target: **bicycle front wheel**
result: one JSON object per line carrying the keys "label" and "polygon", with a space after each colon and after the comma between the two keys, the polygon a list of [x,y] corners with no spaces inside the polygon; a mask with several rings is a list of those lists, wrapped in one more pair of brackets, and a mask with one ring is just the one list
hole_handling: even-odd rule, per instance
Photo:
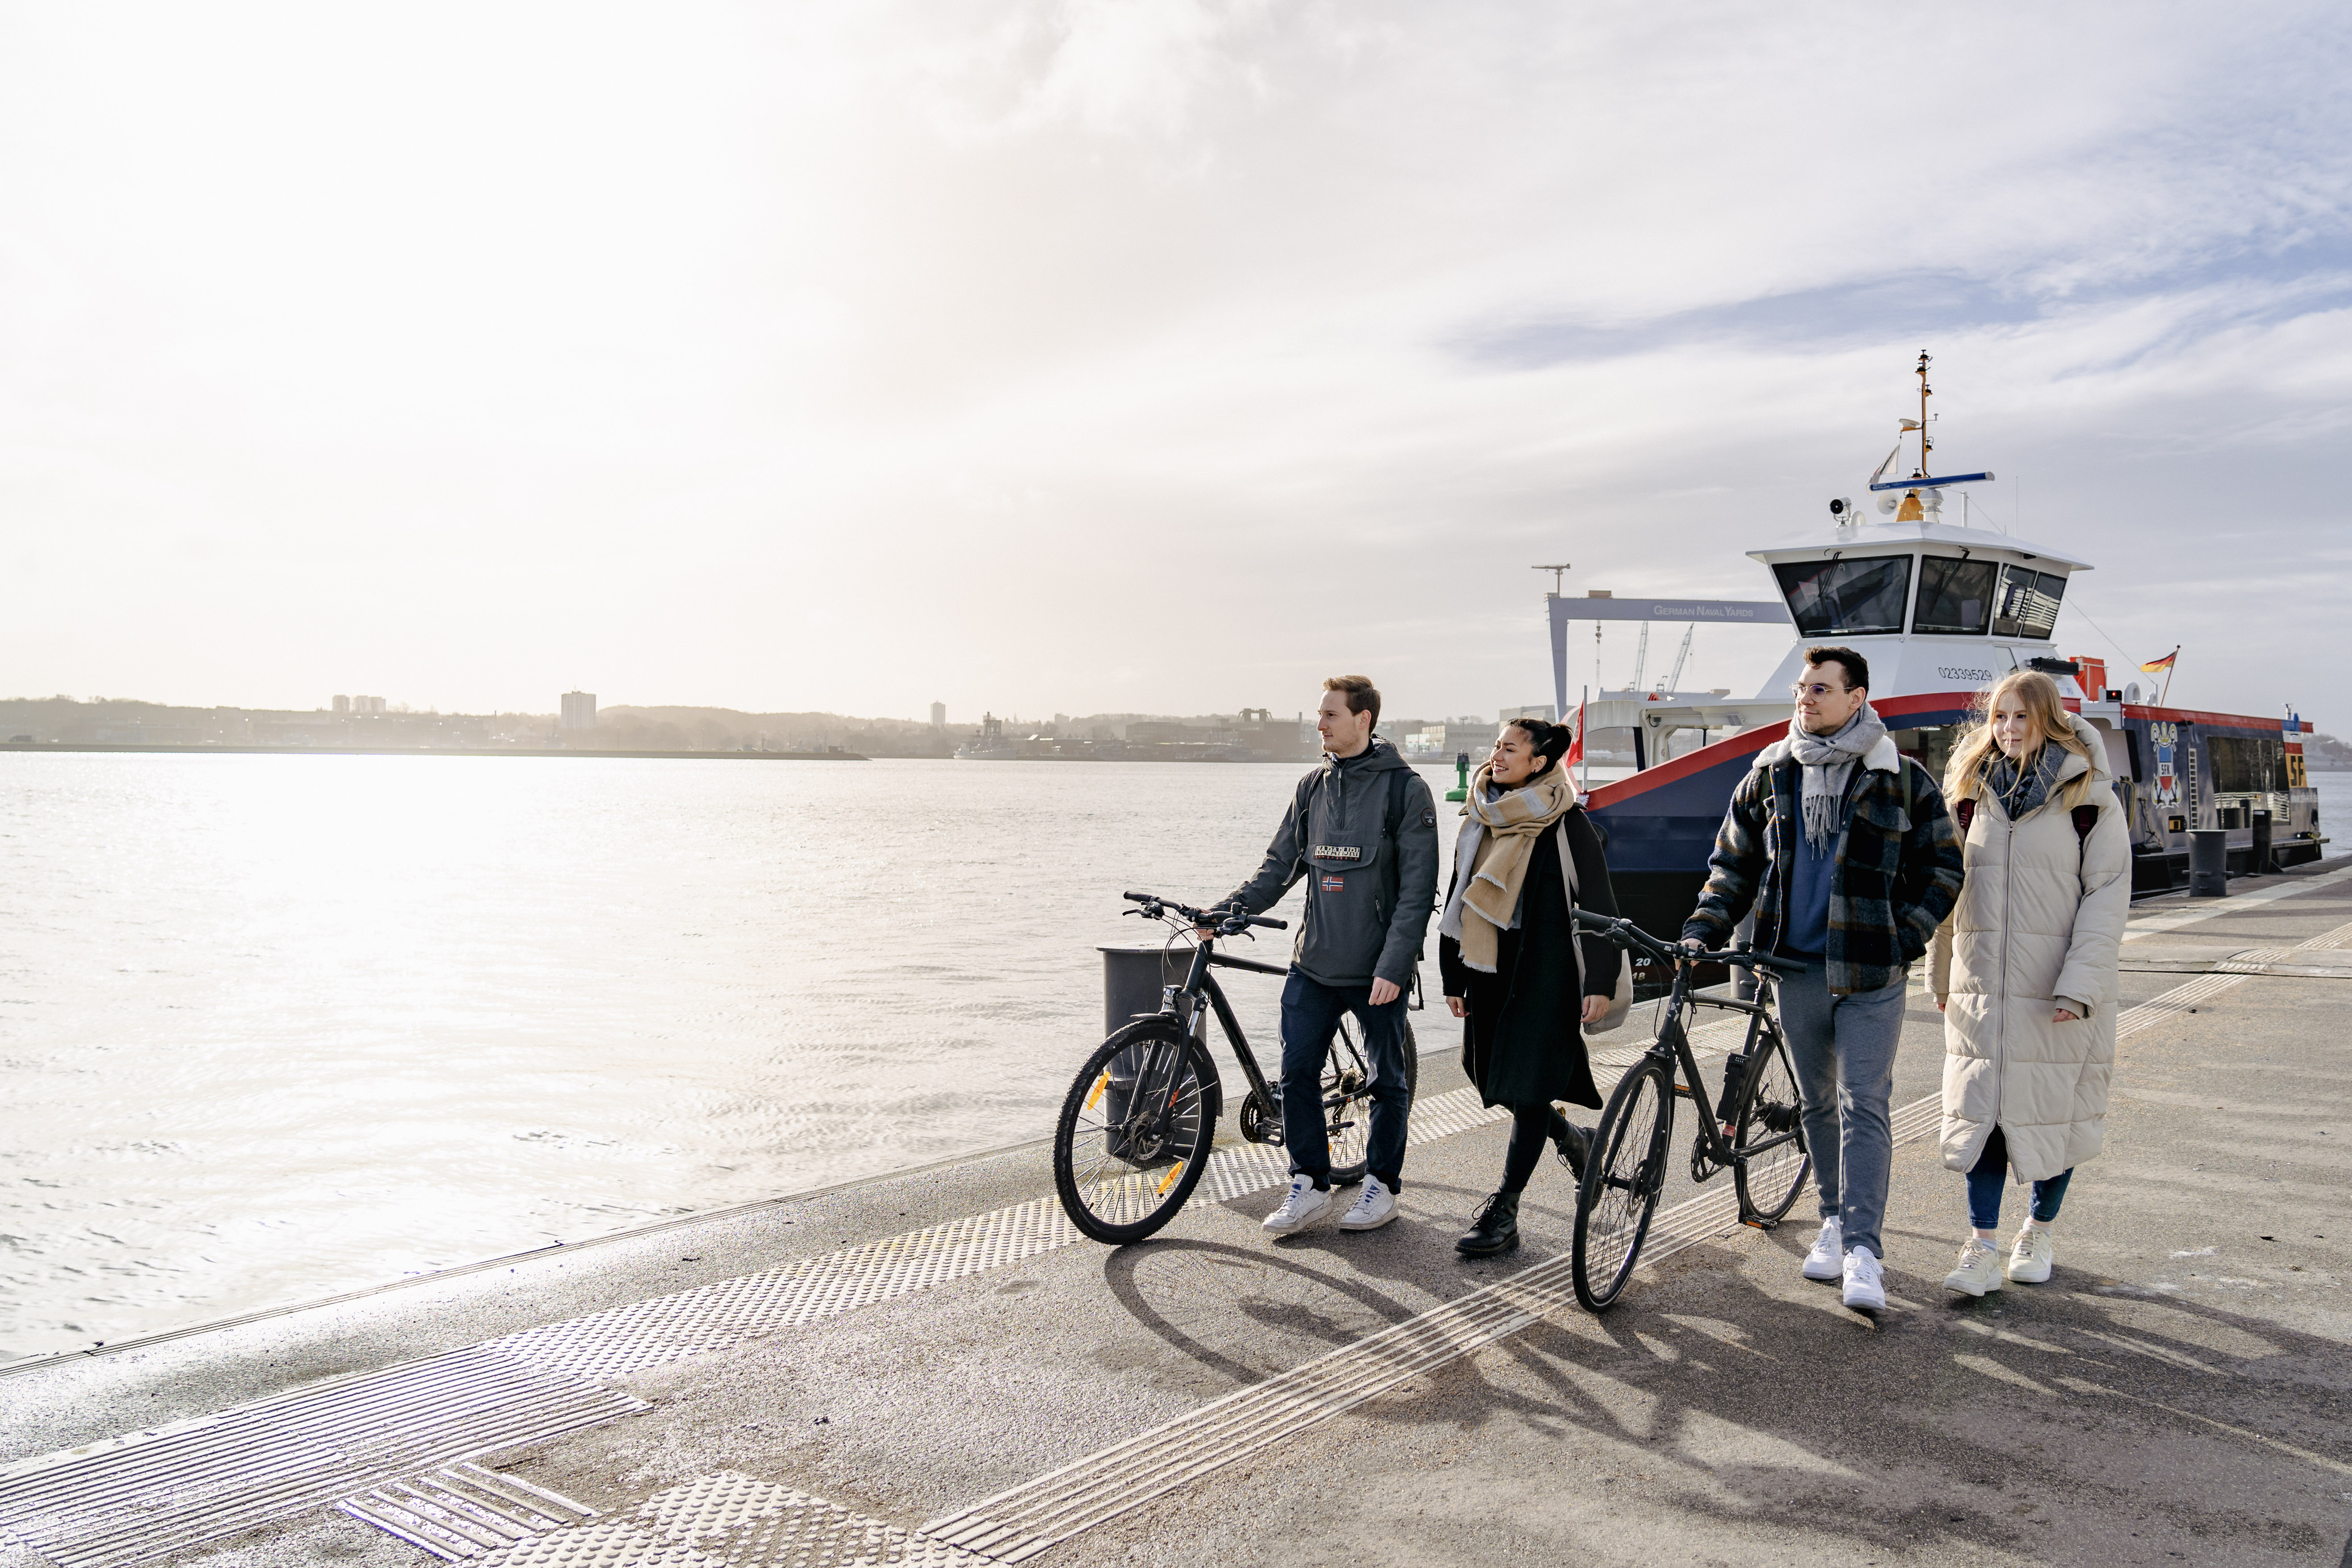
{"label": "bicycle front wheel", "polygon": [[1733,1137],[1735,1179],[1743,1222],[1771,1226],[1785,1216],[1799,1198],[1812,1165],[1804,1140],[1799,1093],[1787,1047],[1778,1030],[1767,1023],[1748,1058],[1746,1081],[1738,1102]]}
{"label": "bicycle front wheel", "polygon": [[1673,1114],[1672,1068],[1655,1056],[1646,1056],[1626,1073],[1612,1093],[1591,1142],[1579,1191],[1572,1251],[1572,1283],[1580,1304],[1597,1313],[1613,1304],[1633,1272],[1664,1184]]}
{"label": "bicycle front wheel", "polygon": [[1118,1246],[1141,1239],[1168,1224],[1201,1180],[1213,1139],[1218,1080],[1208,1054],[1169,1016],[1157,1016],[1139,1020],[1114,1034],[1093,1052],[1071,1086],[1057,1121],[1053,1151],[1055,1189],[1073,1225],[1093,1239]]}
{"label": "bicycle front wheel", "polygon": [[[1343,1020],[1327,1061],[1321,1082],[1330,1162],[1329,1180],[1336,1185],[1360,1181],[1368,1169],[1370,1115],[1373,1108],[1369,1056],[1348,1022]],[[1402,1053],[1407,1100],[1417,1091],[1417,1046],[1409,1023],[1404,1026]]]}

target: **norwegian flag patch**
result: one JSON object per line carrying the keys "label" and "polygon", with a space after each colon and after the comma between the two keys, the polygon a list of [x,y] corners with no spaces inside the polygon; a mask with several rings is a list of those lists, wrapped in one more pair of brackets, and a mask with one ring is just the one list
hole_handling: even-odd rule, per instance
{"label": "norwegian flag patch", "polygon": [[1320,879],[1321,889],[1328,892],[1334,892],[1345,890],[1345,878],[1341,875],[1326,873]]}

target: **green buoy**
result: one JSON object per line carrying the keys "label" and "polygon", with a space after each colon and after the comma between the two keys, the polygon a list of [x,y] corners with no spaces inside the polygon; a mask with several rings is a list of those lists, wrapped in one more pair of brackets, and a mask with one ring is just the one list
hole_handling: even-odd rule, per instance
{"label": "green buoy", "polygon": [[1468,752],[1457,752],[1456,763],[1457,774],[1457,786],[1446,794],[1445,799],[1450,802],[1462,802],[1466,800],[1470,763]]}

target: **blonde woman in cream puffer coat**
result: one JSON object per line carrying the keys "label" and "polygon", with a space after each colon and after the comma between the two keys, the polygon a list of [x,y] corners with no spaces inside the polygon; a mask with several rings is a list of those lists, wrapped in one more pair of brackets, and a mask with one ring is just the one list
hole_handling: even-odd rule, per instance
{"label": "blonde woman in cream puffer coat", "polygon": [[[1946,792],[1957,813],[1963,798],[1976,802],[1964,840],[1966,886],[1930,947],[1930,986],[1945,1016],[1946,1055],[1941,1147],[1947,1166],[1969,1174],[1971,1235],[1946,1287],[1970,1295],[2049,1279],[2054,1250],[2050,1229],[2074,1169],[2100,1152],[2116,1038],[2119,948],[2129,908],[2131,846],[2099,732],[2065,710],[2049,676],[2020,671],[1995,686],[1984,736],[1963,741]],[[2032,1206],[2004,1267],[1993,1247],[2004,1175],[2034,1186]],[[2020,775],[2039,773],[2047,793],[2012,818],[2008,808],[2036,794]],[[2096,810],[2088,834],[2078,833],[2074,807]],[[2007,801],[1995,784],[2014,781]]]}

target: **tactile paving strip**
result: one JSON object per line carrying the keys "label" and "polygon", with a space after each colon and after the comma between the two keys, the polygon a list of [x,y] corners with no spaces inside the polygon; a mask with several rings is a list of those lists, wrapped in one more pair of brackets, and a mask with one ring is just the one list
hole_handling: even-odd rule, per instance
{"label": "tactile paving strip", "polygon": [[27,1462],[0,1480],[0,1525],[64,1568],[110,1568],[217,1539],[336,1501],[375,1486],[488,1451],[540,1440],[648,1408],[643,1402],[482,1345],[262,1399],[150,1436]]}
{"label": "tactile paving strip", "polygon": [[[616,1376],[708,1352],[1044,1254],[1081,1239],[1054,1196],[788,1263],[782,1267],[528,1331],[489,1343],[526,1361],[583,1376]],[[1238,1142],[1214,1152],[1195,1196],[1223,1202],[1285,1182],[1289,1169],[1281,1150]],[[1423,1144],[1506,1118],[1507,1111],[1484,1107],[1475,1089],[1465,1088],[1415,1104],[1408,1141]]]}
{"label": "tactile paving strip", "polygon": [[1068,1245],[1079,1238],[1055,1197],[1047,1197],[791,1262],[780,1268],[643,1300],[488,1342],[502,1351],[538,1364],[594,1378],[619,1375],[713,1351],[1003,1266]]}
{"label": "tactile paving strip", "polygon": [[2118,1040],[2176,1016],[2268,971],[2264,965],[2290,963],[2297,953],[2339,948],[2352,942],[2352,922],[2297,943],[2294,949],[2250,950],[2216,964],[2215,972],[2171,989],[2152,999],[2120,1013],[2116,1023]]}
{"label": "tactile paving strip", "polygon": [[985,1560],[925,1534],[888,1524],[809,1494],[734,1472],[721,1472],[656,1493],[630,1519],[600,1521],[549,1533],[482,1559],[486,1568],[843,1568],[868,1564],[899,1568],[961,1568]]}
{"label": "tactile paving strip", "polygon": [[[1051,1474],[921,1527],[924,1533],[1002,1563],[1016,1563],[1236,1460],[1259,1453],[1390,1389],[1528,1327],[1548,1313],[1574,1305],[1570,1258],[1564,1254],[1159,1426]],[[1723,1186],[1657,1215],[1641,1257],[1644,1268],[1708,1237],[1737,1228],[1738,1196],[1727,1181]],[[1940,1094],[1903,1106],[1891,1119],[1895,1142],[1907,1142],[1935,1131],[1940,1120]]]}
{"label": "tactile paving strip", "polygon": [[389,1483],[338,1503],[341,1510],[408,1542],[446,1561],[457,1562],[479,1556],[552,1530],[596,1518],[595,1510],[515,1478],[497,1474],[470,1464],[462,1464],[404,1481]]}

